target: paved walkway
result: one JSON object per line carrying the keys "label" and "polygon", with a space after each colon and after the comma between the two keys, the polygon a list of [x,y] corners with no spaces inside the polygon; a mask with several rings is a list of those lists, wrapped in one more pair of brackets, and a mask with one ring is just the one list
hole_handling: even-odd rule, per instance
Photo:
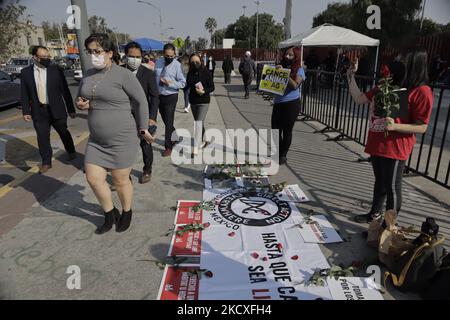
{"label": "paved walkway", "polygon": [[[143,164],[140,155],[133,172],[135,189],[134,216],[131,229],[122,235],[113,231],[101,236],[94,235],[95,227],[102,223],[101,210],[81,171],[81,160],[75,166],[60,163],[47,176],[35,175],[0,199],[1,221],[7,221],[0,230],[0,299],[156,299],[162,272],[153,261],[165,259],[170,239],[164,235],[173,224],[174,213],[173,209],[178,199],[201,199],[203,187],[202,174],[203,165],[173,165],[169,159],[161,157],[163,139],[161,135],[156,146],[153,180],[150,184],[141,185],[136,182]],[[368,262],[374,261],[375,253],[366,246],[360,235],[364,227],[348,221],[352,216],[367,211],[371,194],[373,179],[370,165],[356,162],[357,152],[350,146],[326,141],[326,136],[314,133],[315,129],[311,123],[298,122],[295,128],[293,145],[289,157],[288,165],[281,167],[279,174],[271,178],[272,182],[298,183],[308,194],[313,201],[300,206],[300,210],[312,209],[318,213],[325,213],[347,242],[321,246],[330,263],[350,263],[361,260]],[[241,84],[236,78],[231,85],[224,86],[219,83],[208,114],[206,125],[211,128],[267,128],[270,123],[271,105],[252,92],[250,100],[242,99],[243,94]],[[427,214],[437,217],[443,231],[449,233],[449,198],[447,189],[433,197],[418,190],[406,180],[405,203],[401,222],[419,225]],[[82,275],[82,290],[67,290],[66,285],[66,268],[71,265],[79,265]],[[176,128],[192,128],[192,115],[182,113],[182,94],[176,116]],[[414,297],[393,293],[396,299],[406,299]],[[78,152],[83,152],[84,144],[80,144]],[[447,203],[439,202],[435,199],[447,199]],[[162,123],[159,129],[160,135],[163,129]]]}

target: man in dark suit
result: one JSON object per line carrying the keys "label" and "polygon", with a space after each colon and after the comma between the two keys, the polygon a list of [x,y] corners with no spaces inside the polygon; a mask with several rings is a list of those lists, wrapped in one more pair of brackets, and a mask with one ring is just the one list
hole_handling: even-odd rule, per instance
{"label": "man in dark suit", "polygon": [[[130,42],[125,46],[126,62],[125,67],[134,73],[141,84],[148,101],[149,113],[149,131],[153,136],[156,131],[156,121],[159,103],[159,91],[156,79],[156,73],[142,64],[142,48],[137,42]],[[147,143],[143,138],[140,144],[142,149],[144,165],[143,174],[138,181],[142,184],[149,182],[151,179],[153,159],[153,153],[152,144]]]}
{"label": "man in dark suit", "polygon": [[56,130],[60,137],[69,156],[69,160],[75,160],[76,154],[73,139],[67,128],[67,112],[73,120],[76,116],[73,100],[67,82],[61,70],[56,66],[50,64],[50,58],[48,49],[42,46],[35,46],[32,51],[34,64],[21,70],[21,100],[23,116],[27,123],[32,121],[37,134],[37,138],[39,150],[42,160],[42,165],[40,169],[40,173],[46,173],[52,166],[52,150],[50,142],[50,135],[51,125]]}

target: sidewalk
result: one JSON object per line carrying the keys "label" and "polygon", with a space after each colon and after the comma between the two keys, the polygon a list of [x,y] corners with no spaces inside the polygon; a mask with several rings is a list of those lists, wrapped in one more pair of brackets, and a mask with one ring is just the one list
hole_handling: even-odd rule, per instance
{"label": "sidewalk", "polygon": [[[2,235],[0,245],[0,299],[156,299],[163,271],[158,268],[153,260],[164,260],[168,251],[170,238],[163,235],[172,227],[175,213],[173,209],[179,199],[201,199],[203,190],[202,165],[189,165],[176,166],[172,164],[170,158],[162,158],[164,124],[159,116],[158,138],[154,151],[155,156],[152,182],[141,186],[137,181],[143,166],[141,153],[132,173],[135,190],[132,227],[122,235],[113,231],[101,236],[94,234],[95,228],[103,222],[102,211],[86,181],[83,172],[79,170],[66,182],[47,176],[36,175],[33,181],[12,191],[10,196],[19,193],[24,197],[34,196],[38,189],[56,184],[59,190],[50,197],[35,197],[35,203],[29,211],[16,214],[25,217],[8,232]],[[66,281],[69,276],[65,271],[69,265],[78,265],[81,270],[81,290],[67,290]],[[182,111],[183,94],[180,94],[176,117],[176,128],[188,128],[192,133],[193,121],[192,113],[186,114]],[[212,101],[207,120],[207,126],[224,129],[217,104]],[[120,207],[116,192],[113,201]]]}
{"label": "sidewalk", "polygon": [[[76,171],[70,179],[63,180],[56,174],[52,176],[37,176],[25,186],[21,186],[11,192],[18,204],[44,186],[52,185],[59,190],[51,195],[36,197],[33,207],[17,214],[24,216],[1,235],[0,250],[0,299],[156,299],[163,271],[156,266],[155,260],[163,261],[168,250],[170,238],[163,235],[173,226],[174,213],[172,209],[180,199],[196,200],[202,198],[203,185],[202,172],[204,165],[173,165],[170,159],[161,157],[163,124],[158,129],[159,136],[155,149],[154,171],[151,183],[144,185],[138,184],[137,180],[142,168],[142,155],[132,171],[135,190],[133,223],[131,229],[121,235],[113,231],[101,236],[93,234],[96,227],[102,223],[101,209],[87,184],[82,171]],[[315,133],[314,123],[297,122],[294,131],[294,141],[288,157],[288,165],[280,167],[280,172],[271,178],[272,183],[285,181],[292,184],[299,184],[312,201],[299,206],[301,212],[311,209],[318,213],[324,213],[346,241],[338,244],[320,245],[329,263],[350,265],[354,261],[376,262],[376,252],[368,248],[359,233],[367,227],[349,221],[354,215],[367,212],[371,198],[373,181],[372,168],[366,163],[357,163],[359,149],[348,142],[327,142],[325,134]],[[271,105],[252,92],[249,100],[244,100],[241,82],[235,78],[231,85],[222,85],[221,79],[216,78],[216,91],[211,103],[206,122],[206,128],[270,128]],[[423,192],[405,178],[404,206],[401,215],[401,223],[421,224],[425,216],[434,216],[447,236],[450,232],[449,223],[450,191],[430,185]],[[71,265],[78,265],[81,269],[81,290],[68,290],[66,286],[66,268]],[[188,128],[192,133],[193,119],[191,114],[182,113],[183,97],[180,93],[176,117],[176,128]],[[392,291],[393,296],[386,294],[387,299],[409,299],[417,297]],[[423,179],[415,179],[413,183],[423,183]],[[115,204],[119,203],[115,193]]]}

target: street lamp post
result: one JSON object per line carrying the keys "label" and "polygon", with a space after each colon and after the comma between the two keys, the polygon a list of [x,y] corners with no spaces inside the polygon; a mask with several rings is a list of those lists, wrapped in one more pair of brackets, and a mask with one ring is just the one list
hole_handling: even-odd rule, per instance
{"label": "street lamp post", "polygon": [[117,36],[117,32],[118,28],[117,27],[113,27],[112,29],[114,32],[115,37],[116,41],[117,51],[120,52],[120,50]]}
{"label": "street lamp post", "polygon": [[259,5],[261,4],[260,1],[255,1],[255,3],[257,6],[257,11],[256,16],[257,20],[256,33],[256,64],[258,61],[258,49],[259,45],[258,41],[259,35]]}
{"label": "street lamp post", "polygon": [[139,0],[136,2],[141,3],[143,3],[148,5],[152,7],[157,10],[158,10],[159,14],[160,24],[159,22],[160,28],[160,34],[161,40],[165,40],[163,38],[163,26],[162,13],[161,8],[147,1],[143,1]]}
{"label": "street lamp post", "polygon": [[243,10],[243,16],[247,15],[246,14],[246,10],[247,6],[243,5],[245,6],[242,6]]}

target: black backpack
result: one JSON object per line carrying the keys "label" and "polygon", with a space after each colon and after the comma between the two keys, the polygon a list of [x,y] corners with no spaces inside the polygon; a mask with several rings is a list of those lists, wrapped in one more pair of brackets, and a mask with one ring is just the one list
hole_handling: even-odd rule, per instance
{"label": "black backpack", "polygon": [[408,291],[419,292],[425,289],[431,282],[439,270],[447,253],[442,245],[444,238],[434,239],[436,238],[428,236],[426,239],[422,237],[423,243],[412,249],[404,253],[394,264],[389,271],[385,272],[385,288],[388,277],[392,278],[392,284],[401,291]]}
{"label": "black backpack", "polygon": [[420,295],[422,299],[427,300],[450,300],[450,254],[448,254],[443,260],[442,266],[435,276],[432,280],[430,284]]}
{"label": "black backpack", "polygon": [[252,60],[244,60],[242,63],[240,70],[239,70],[242,75],[246,76],[250,76],[252,72],[252,65],[251,67]]}

